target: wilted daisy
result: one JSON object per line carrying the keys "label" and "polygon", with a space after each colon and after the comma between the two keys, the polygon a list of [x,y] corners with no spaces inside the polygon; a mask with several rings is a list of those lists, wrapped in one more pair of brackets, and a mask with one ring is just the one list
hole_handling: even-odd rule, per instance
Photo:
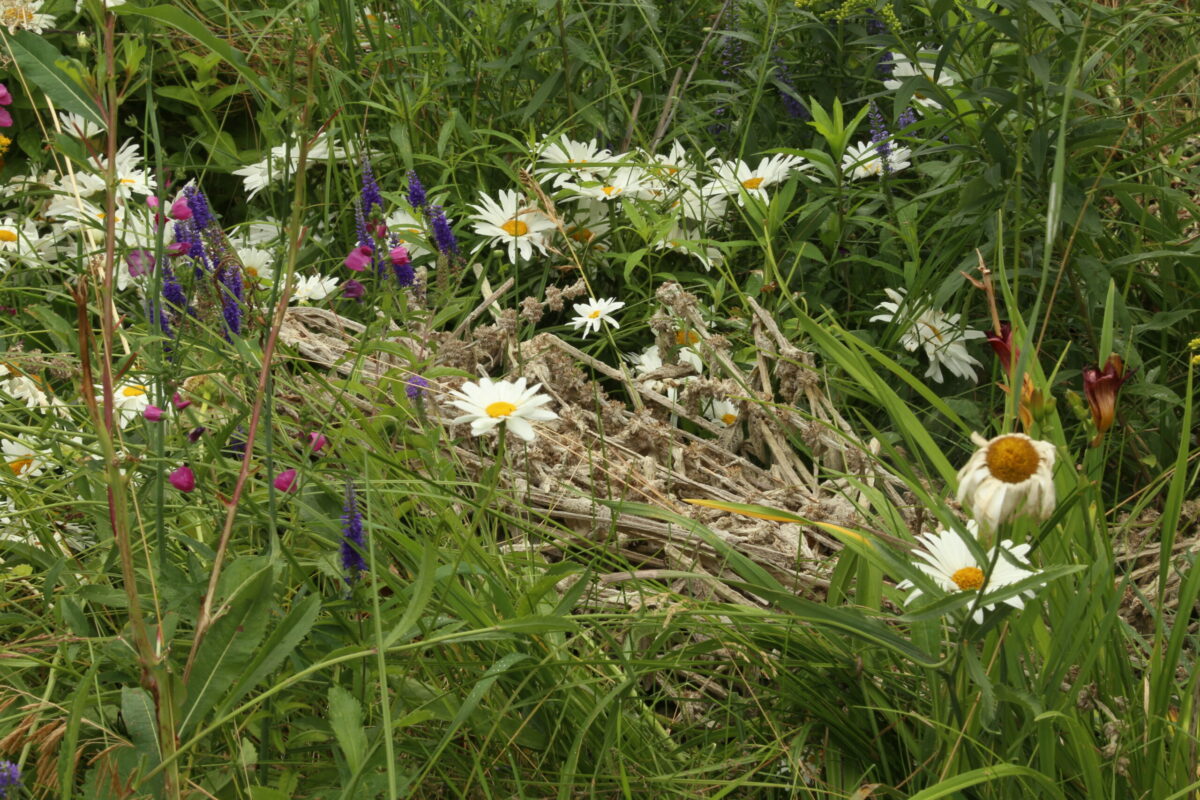
{"label": "wilted daisy", "polygon": [[546,421],[559,418],[556,413],[541,407],[552,400],[548,395],[537,393],[542,384],[526,387],[526,378],[522,377],[513,382],[505,380],[493,381],[488,377],[483,377],[479,383],[466,382],[460,390],[451,392],[453,405],[466,413],[454,419],[451,424],[471,423],[471,434],[478,437],[503,423],[513,434],[526,441],[533,441],[535,434],[531,421]]}
{"label": "wilted daisy", "polygon": [[3,386],[5,392],[16,400],[20,400],[28,408],[45,408],[51,406],[51,399],[37,379],[24,375],[14,375],[7,380]]}
{"label": "wilted daisy", "polygon": [[[940,48],[920,51],[917,55],[918,59],[915,63],[902,53],[893,53],[893,63],[892,78],[883,81],[884,87],[890,91],[896,91],[908,80],[918,76],[922,76],[942,87],[953,86],[957,81],[957,75],[944,68],[935,78],[934,71],[939,55]],[[941,109],[942,105],[925,94],[925,87],[919,83],[914,90],[912,97],[913,102],[926,108]]]}
{"label": "wilted daisy", "polygon": [[301,304],[323,300],[338,288],[339,280],[334,277],[327,278],[317,275],[312,276],[297,277],[294,291],[290,298],[290,302]]}
{"label": "wilted daisy", "polygon": [[36,34],[40,34],[52,27],[56,21],[53,15],[41,13],[41,9],[44,4],[44,0],[0,0],[0,25],[8,29],[9,34],[13,34],[20,30],[27,30]]}
{"label": "wilted daisy", "polygon": [[[924,547],[912,553],[919,561],[914,565],[923,572],[944,592],[994,592],[1038,574],[1037,570],[1032,569],[1026,557],[1030,548],[1028,544],[1015,545],[1009,540],[1002,541],[986,563],[978,563],[961,534],[951,530],[940,530],[933,534],[923,534],[917,537]],[[922,590],[914,587],[913,581],[906,580],[896,585],[899,590],[913,589],[904,602],[908,604],[922,596]],[[1034,593],[1030,590],[1001,601],[1018,609],[1025,607],[1023,596],[1032,597]],[[972,616],[976,623],[983,623],[983,611],[995,609],[996,603],[984,603],[975,608]],[[977,527],[973,520],[966,524],[972,536],[977,535]]]}
{"label": "wilted daisy", "polygon": [[477,213],[472,217],[474,231],[481,236],[490,237],[489,243],[502,242],[506,244],[508,256],[511,262],[516,263],[519,257],[527,260],[532,257],[534,247],[545,255],[546,249],[544,234],[555,228],[554,223],[538,209],[527,205],[523,196],[513,190],[500,190],[498,201],[484,193],[480,195],[481,204],[473,207]]}
{"label": "wilted daisy", "polygon": [[890,147],[886,158],[880,152],[877,143],[870,141],[866,141],[855,144],[850,144],[843,156],[842,162],[843,170],[852,181],[870,177],[878,177],[885,173],[895,173],[910,166],[911,150],[903,147]]}
{"label": "wilted daisy", "polygon": [[974,432],[971,439],[979,448],[959,472],[958,501],[968,507],[979,522],[994,530],[1000,523],[1009,521],[1023,513],[1040,520],[1047,518],[1054,510],[1056,502],[1052,471],[1056,454],[1052,444],[1018,433],[1005,434],[988,440]]}
{"label": "wilted daisy", "polygon": [[620,327],[616,319],[611,315],[626,304],[622,301],[618,301],[614,298],[596,299],[590,297],[587,303],[572,305],[577,315],[571,322],[573,328],[583,328],[582,336],[585,337],[594,330],[598,331],[602,322],[606,322],[616,328]]}
{"label": "wilted daisy", "polygon": [[759,161],[758,167],[752,168],[745,162],[739,159],[728,161],[719,160],[714,162],[715,180],[704,187],[704,193],[711,195],[723,195],[738,196],[739,204],[744,205],[746,195],[750,195],[765,203],[769,200],[766,189],[773,185],[784,181],[792,172],[809,168],[801,156],[777,154]]}
{"label": "wilted daisy", "polygon": [[875,306],[888,312],[871,317],[869,321],[908,322],[909,326],[901,336],[900,342],[910,352],[922,347],[931,364],[925,375],[940,384],[943,380],[942,366],[952,374],[967,379],[976,380],[974,369],[982,364],[966,352],[965,341],[984,338],[985,334],[980,331],[959,328],[960,314],[947,315],[940,310],[927,307],[921,308],[915,312],[907,306],[904,290],[885,289],[885,293],[891,299]]}

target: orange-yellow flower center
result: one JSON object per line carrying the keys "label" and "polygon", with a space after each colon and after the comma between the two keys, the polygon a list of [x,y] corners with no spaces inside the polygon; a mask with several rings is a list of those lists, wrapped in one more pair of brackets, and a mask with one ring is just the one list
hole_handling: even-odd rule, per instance
{"label": "orange-yellow flower center", "polygon": [[732,413],[725,413],[721,418],[722,422],[727,426],[733,425],[737,418],[737,415]]}
{"label": "orange-yellow flower center", "polygon": [[1001,481],[1013,484],[1020,483],[1028,479],[1036,472],[1041,460],[1037,450],[1029,439],[1014,434],[998,438],[987,447],[986,461],[990,474]]}
{"label": "orange-yellow flower center", "polygon": [[676,332],[676,344],[682,346],[695,344],[700,341],[699,335],[693,331],[685,331],[681,330]]}
{"label": "orange-yellow flower center", "polygon": [[489,417],[493,418],[508,417],[517,409],[514,404],[504,401],[497,401],[488,405],[485,410]]}
{"label": "orange-yellow flower center", "polygon": [[607,185],[601,188],[601,190],[606,196],[611,196],[615,192],[619,192],[618,188],[611,185]]}
{"label": "orange-yellow flower center", "polygon": [[145,386],[139,385],[131,385],[126,387],[122,391],[122,395],[126,397],[135,397],[145,395],[147,391]]}
{"label": "orange-yellow flower center", "polygon": [[755,177],[742,181],[742,186],[749,190],[756,190],[763,182],[764,178],[760,177]]}
{"label": "orange-yellow flower center", "polygon": [[506,233],[514,237],[526,235],[529,229],[527,224],[522,221],[516,219],[512,219],[504,223],[500,226]]}
{"label": "orange-yellow flower center", "polygon": [[4,229],[6,230],[0,230],[0,241],[7,242],[15,242],[19,237],[15,231]]}
{"label": "orange-yellow flower center", "polygon": [[586,244],[594,238],[595,235],[590,229],[580,227],[571,229],[569,236],[575,241]]}
{"label": "orange-yellow flower center", "polygon": [[30,456],[25,458],[16,459],[8,462],[9,466],[15,475],[20,475],[33,464],[33,460]]}
{"label": "orange-yellow flower center", "polygon": [[598,319],[602,315],[602,311],[600,309],[596,309],[588,314],[588,318],[593,319]]}
{"label": "orange-yellow flower center", "polygon": [[27,8],[10,6],[0,11],[0,24],[11,28],[27,25],[33,22],[34,18],[34,12]]}
{"label": "orange-yellow flower center", "polygon": [[962,568],[953,573],[951,579],[960,590],[964,591],[977,590],[981,589],[984,584],[984,574],[982,570],[977,567],[972,566]]}

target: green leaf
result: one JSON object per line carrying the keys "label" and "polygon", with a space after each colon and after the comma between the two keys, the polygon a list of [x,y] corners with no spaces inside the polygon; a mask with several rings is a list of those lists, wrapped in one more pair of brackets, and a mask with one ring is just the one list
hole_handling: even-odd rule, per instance
{"label": "green leaf", "polygon": [[28,31],[20,31],[11,35],[6,35],[6,43],[16,63],[26,78],[39,88],[57,108],[79,114],[87,120],[103,127],[104,121],[100,114],[98,105],[67,73],[60,64],[68,63],[66,58],[43,38]]}
{"label": "green leaf", "polygon": [[153,701],[146,689],[139,688],[121,687],[121,713],[127,731],[137,750],[146,757],[149,766],[156,766],[162,756],[159,750],[155,709]]}
{"label": "green leaf", "polygon": [[259,556],[239,559],[231,563],[221,578],[224,599],[218,606],[226,606],[226,611],[209,630],[199,649],[187,684],[188,696],[179,728],[181,738],[187,736],[216,704],[231,684],[243,674],[262,640],[270,614],[273,568],[267,558]]}
{"label": "green leaf", "polygon": [[368,745],[366,733],[363,727],[362,708],[357,699],[341,686],[334,685],[330,687],[328,694],[329,702],[329,720],[335,736],[351,771],[357,774],[365,759]]}
{"label": "green leaf", "polygon": [[909,800],[936,800],[954,795],[969,787],[991,782],[1001,778],[1028,778],[1042,784],[1045,798],[1063,798],[1064,796],[1054,781],[1041,773],[1023,766],[1008,764],[1000,764],[969,771],[947,779],[929,788],[910,796]]}

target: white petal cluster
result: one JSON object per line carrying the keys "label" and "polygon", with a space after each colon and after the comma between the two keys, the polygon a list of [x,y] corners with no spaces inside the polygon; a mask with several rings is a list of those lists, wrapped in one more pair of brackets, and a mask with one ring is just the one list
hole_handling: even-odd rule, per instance
{"label": "white petal cluster", "polygon": [[[940,48],[921,50],[918,54],[915,62],[902,53],[893,53],[893,66],[891,78],[883,81],[884,87],[890,91],[895,91],[908,81],[919,76],[941,87],[950,87],[956,84],[960,78],[952,71],[946,68],[935,74],[935,70]],[[912,98],[913,102],[920,106],[931,109],[943,109],[942,105],[927,95],[925,86],[919,82],[913,91]]]}
{"label": "white petal cluster", "polygon": [[318,275],[310,276],[296,276],[296,285],[289,302],[299,304],[306,304],[310,302],[317,302],[326,298],[336,290],[339,284],[338,279],[333,277],[326,278]]}
{"label": "white petal cluster", "polygon": [[1052,443],[1033,439],[1022,433],[1005,434],[988,440],[973,432],[972,441],[979,447],[959,472],[957,499],[970,509],[977,520],[990,529],[1024,514],[1043,521],[1054,511],[1056,500],[1053,473],[1056,454]]}
{"label": "white petal cluster", "polygon": [[505,380],[493,381],[488,377],[482,377],[479,383],[467,382],[458,390],[451,392],[451,404],[466,413],[452,420],[452,424],[470,423],[472,436],[479,436],[504,423],[507,429],[526,442],[534,441],[535,431],[530,422],[556,420],[559,415],[543,406],[552,400],[549,396],[538,392],[542,384],[526,387],[526,378],[522,377],[513,382]]}
{"label": "white petal cluster", "polygon": [[899,341],[910,352],[922,348],[930,364],[925,376],[936,382],[943,382],[943,367],[952,374],[965,379],[977,380],[974,368],[982,364],[967,353],[965,341],[986,338],[982,331],[963,329],[960,325],[961,314],[948,315],[940,310],[918,304],[915,308],[908,302],[903,290],[886,289],[885,292],[890,299],[875,306],[887,312],[870,317],[870,321],[880,321],[907,325]]}
{"label": "white petal cluster", "polygon": [[618,301],[614,298],[606,298],[602,299],[590,298],[587,303],[574,304],[573,308],[577,315],[571,322],[573,329],[583,328],[582,336],[586,337],[590,331],[598,331],[602,323],[607,323],[618,329],[620,323],[611,315],[626,305],[623,301]]}
{"label": "white petal cluster", "polygon": [[898,172],[911,166],[911,152],[908,148],[891,145],[886,160],[875,143],[868,141],[848,145],[842,160],[843,172],[853,181]]}
{"label": "white petal cluster", "polygon": [[521,260],[531,260],[535,249],[542,254],[546,254],[547,234],[555,229],[555,224],[537,207],[528,203],[522,195],[512,190],[501,190],[497,200],[484,193],[480,194],[480,203],[472,207],[476,213],[471,217],[473,230],[481,236],[488,237],[486,244],[498,243],[505,246],[509,260],[514,264]]}

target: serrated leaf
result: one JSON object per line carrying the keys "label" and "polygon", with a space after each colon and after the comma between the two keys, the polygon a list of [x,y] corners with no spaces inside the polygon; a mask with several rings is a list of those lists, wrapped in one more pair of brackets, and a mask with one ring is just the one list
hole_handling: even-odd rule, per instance
{"label": "serrated leaf", "polygon": [[329,720],[335,736],[351,771],[357,773],[364,761],[368,745],[366,733],[363,727],[362,708],[357,699],[341,686],[330,686],[328,695],[329,701]]}

